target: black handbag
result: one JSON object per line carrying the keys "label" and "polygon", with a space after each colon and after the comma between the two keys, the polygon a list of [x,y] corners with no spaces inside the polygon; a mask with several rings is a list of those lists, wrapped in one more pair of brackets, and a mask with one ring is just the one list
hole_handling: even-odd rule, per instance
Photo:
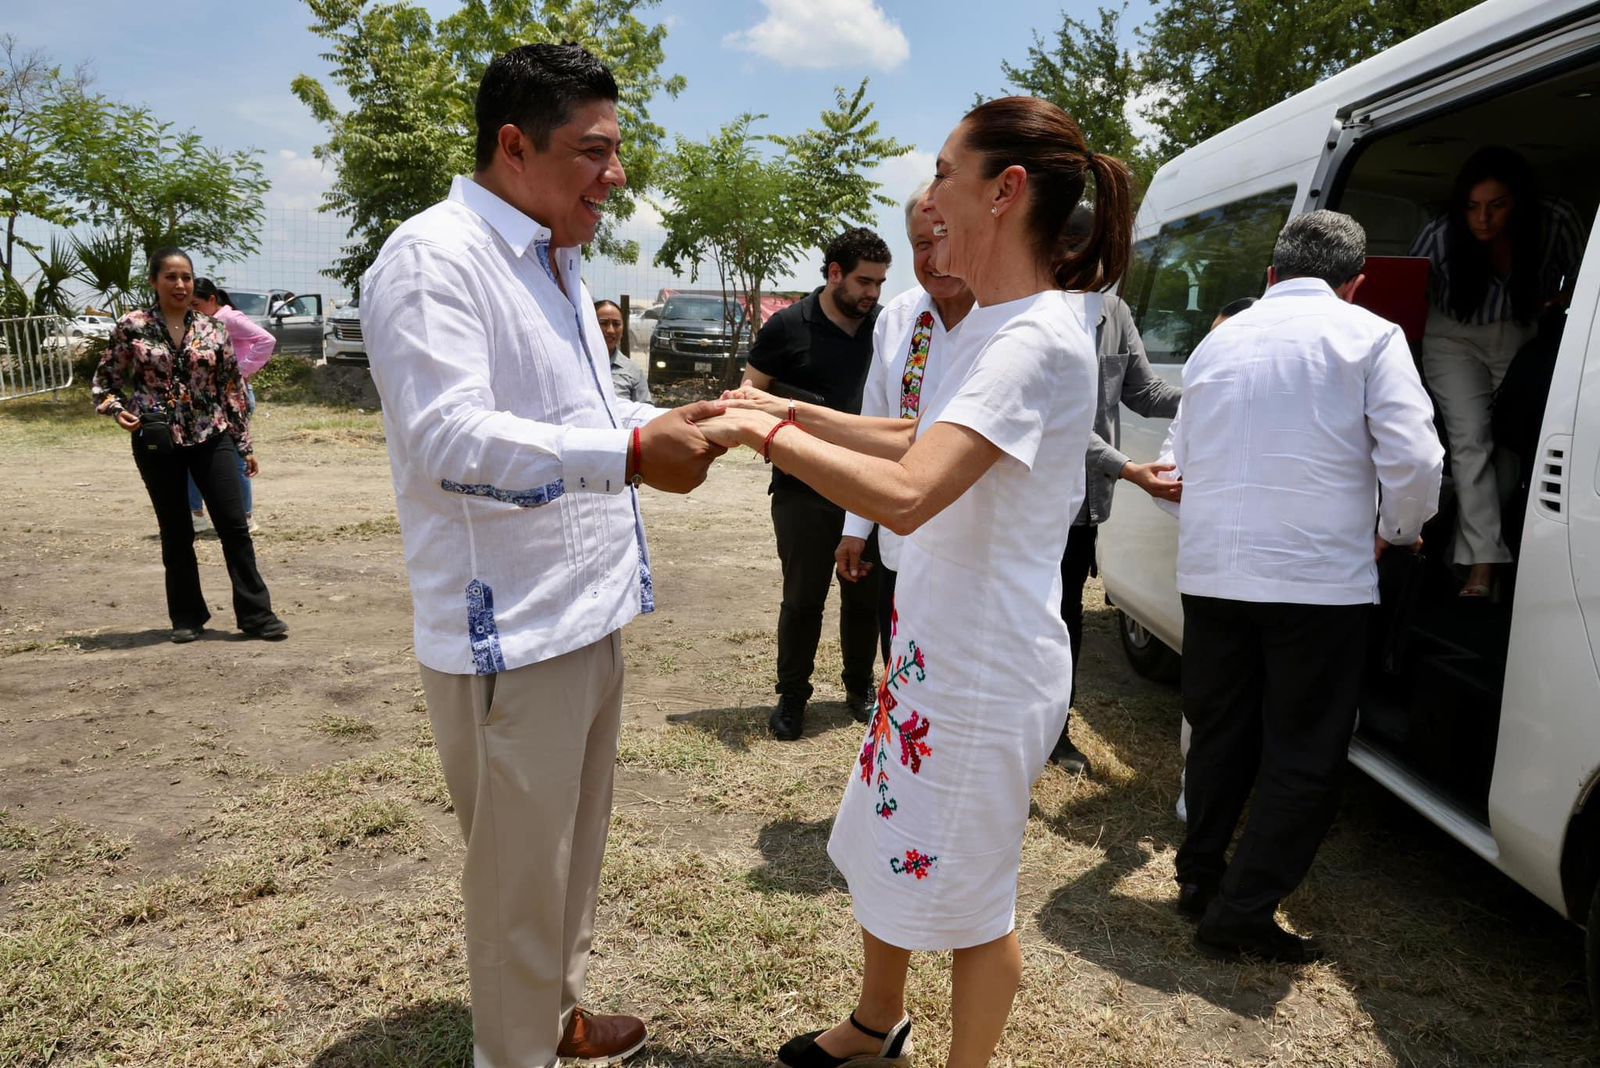
{"label": "black handbag", "polygon": [[134,444],[136,449],[148,455],[162,456],[169,455],[174,451],[175,445],[169,420],[164,412],[148,412],[141,415],[141,423],[134,433]]}

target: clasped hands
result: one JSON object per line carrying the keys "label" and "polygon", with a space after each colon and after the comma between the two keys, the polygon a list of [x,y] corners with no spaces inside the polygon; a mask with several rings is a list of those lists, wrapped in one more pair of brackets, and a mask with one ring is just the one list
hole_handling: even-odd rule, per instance
{"label": "clasped hands", "polygon": [[713,460],[743,443],[757,449],[787,408],[787,401],[762,392],[747,383],[743,389],[726,392],[721,400],[696,402],[670,410],[641,427],[639,476],[645,484],[667,492],[686,493],[702,484]]}

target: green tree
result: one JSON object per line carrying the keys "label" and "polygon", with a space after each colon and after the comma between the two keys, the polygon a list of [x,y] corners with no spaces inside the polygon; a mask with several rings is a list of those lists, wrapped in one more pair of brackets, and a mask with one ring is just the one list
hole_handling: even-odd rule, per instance
{"label": "green tree", "polygon": [[72,129],[59,122],[55,150],[60,159],[63,187],[77,202],[77,214],[95,225],[130,232],[146,255],[164,244],[176,244],[221,261],[238,259],[258,249],[258,232],[264,220],[263,194],[270,188],[257,150],[225,151],[207,144],[194,130],[179,131],[172,123],[160,121],[146,108],[77,92],[54,104],[54,110],[77,116]]}
{"label": "green tree", "polygon": [[666,27],[645,25],[636,14],[658,0],[466,0],[458,11],[436,24],[423,8],[407,1],[373,4],[365,0],[305,0],[313,16],[312,30],[330,43],[324,58],[334,66],[331,80],[349,96],[351,108],[341,111],[321,82],[302,74],[293,81],[293,92],[329,130],[329,139],[315,154],[335,167],[334,185],[323,206],[350,218],[352,242],[330,273],[353,288],[395,226],[445,196],[452,178],[473,170],[473,100],[483,71],[494,56],[518,44],[569,41],[584,45],[610,67],[619,85],[618,113],[630,186],[608,199],[608,216],[595,243],[600,253],[630,261],[637,258],[637,246],[620,238],[617,224],[632,216],[638,194],[653,184],[665,132],[650,120],[647,106],[659,91],[675,97],[684,87],[683,78],[661,76]]}
{"label": "green tree", "polygon": [[1164,160],[1246,118],[1474,5],[1478,0],[1275,0],[1167,0],[1138,34],[1144,47],[1141,80],[1153,98],[1146,112],[1157,129],[1156,151]]}
{"label": "green tree", "polygon": [[[876,205],[893,206],[896,202],[878,193],[879,184],[867,175],[886,159],[903,154],[911,148],[880,135],[863,84],[852,94],[841,88],[835,90],[837,108],[823,111],[820,126],[792,136],[760,136],[752,128],[766,116],[744,113],[703,142],[678,138],[673,151],[661,163],[662,220],[668,235],[654,262],[697,279],[704,263],[717,273],[727,309],[742,305],[750,314],[725,322],[732,353],[759,328],[760,297],[767,282],[790,271],[804,250],[821,247],[843,227],[871,223]],[[737,385],[738,361],[730,359],[724,385]],[[776,155],[765,150],[768,144],[784,150]]]}
{"label": "green tree", "polygon": [[[4,219],[4,236],[0,251],[0,275],[15,275],[17,268],[15,256],[18,247],[37,253],[39,247],[20,238],[15,230],[19,217],[26,215],[51,223],[66,224],[75,220],[71,199],[62,189],[54,148],[62,133],[70,134],[79,117],[56,106],[73,91],[81,92],[88,81],[85,72],[67,76],[40,51],[22,51],[14,35],[0,35],[0,218]],[[56,127],[63,122],[68,126],[64,131]]]}
{"label": "green tree", "polygon": [[905,154],[912,147],[880,134],[880,124],[870,116],[875,106],[866,100],[868,82],[865,78],[852,94],[842,87],[835,87],[836,108],[823,110],[819,126],[793,136],[772,136],[770,140],[785,150],[793,178],[794,220],[801,230],[802,247],[822,248],[843,226],[872,224],[877,206],[894,207],[898,202],[877,192],[879,184],[867,176],[882,161]]}
{"label": "green tree", "polygon": [[1126,13],[1126,5],[1120,8],[1100,7],[1096,26],[1063,14],[1061,25],[1048,41],[1036,32],[1023,65],[1002,61],[1002,74],[1014,92],[1046,99],[1058,105],[1079,123],[1091,148],[1120,158],[1132,167],[1139,190],[1147,184],[1158,163],[1136,134],[1129,116],[1141,87],[1140,70],[1130,52],[1121,45],[1122,20]]}
{"label": "green tree", "polygon": [[[758,326],[760,295],[768,280],[788,271],[806,244],[795,198],[796,172],[786,160],[767,157],[761,150],[762,137],[752,132],[752,126],[766,116],[745,113],[702,142],[678,138],[675,150],[663,160],[659,176],[664,202],[661,207],[667,237],[654,262],[697,280],[703,263],[715,270],[724,299],[724,331],[729,340],[729,352],[737,352],[741,342],[752,340]],[[730,359],[724,385],[736,385],[737,360]],[[742,319],[731,314],[742,302],[747,313]]]}

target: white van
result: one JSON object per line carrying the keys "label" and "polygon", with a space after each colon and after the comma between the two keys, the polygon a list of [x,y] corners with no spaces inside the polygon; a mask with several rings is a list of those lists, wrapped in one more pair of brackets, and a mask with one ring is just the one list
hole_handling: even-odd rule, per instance
{"label": "white van", "polygon": [[[1426,563],[1407,566],[1406,590],[1389,574],[1351,761],[1442,828],[1587,931],[1589,989],[1600,1012],[1600,508],[1600,228],[1594,229],[1575,285],[1533,458],[1524,520],[1507,519],[1507,539],[1522,531],[1514,582],[1499,601],[1462,602],[1446,566],[1452,495],[1447,475],[1441,515],[1426,531]],[[1289,216],[1321,207],[1349,212],[1365,225],[1372,255],[1406,256],[1416,235],[1444,206],[1455,172],[1472,150],[1495,143],[1515,149],[1532,162],[1544,192],[1568,200],[1588,223],[1600,202],[1600,6],[1589,0],[1490,0],[1184,152],[1157,172],[1137,218],[1134,265],[1123,285],[1153,363],[1173,383],[1219,308],[1238,297],[1260,294],[1275,235]],[[1124,647],[1137,671],[1172,678],[1182,642],[1182,607],[1175,588],[1176,522],[1142,494],[1123,491],[1099,538],[1099,565],[1108,600],[1118,609]],[[1138,461],[1157,457],[1167,423],[1125,414],[1123,449]]]}

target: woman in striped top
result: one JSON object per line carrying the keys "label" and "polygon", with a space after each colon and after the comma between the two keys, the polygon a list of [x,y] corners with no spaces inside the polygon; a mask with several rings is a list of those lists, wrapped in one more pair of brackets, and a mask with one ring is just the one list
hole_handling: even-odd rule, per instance
{"label": "woman in striped top", "polygon": [[1485,147],[1468,158],[1455,179],[1448,212],[1432,221],[1419,235],[1410,254],[1432,260],[1431,311],[1423,343],[1423,371],[1446,428],[1457,500],[1457,527],[1453,560],[1469,569],[1461,596],[1482,598],[1491,592],[1495,566],[1513,559],[1500,530],[1501,483],[1513,476],[1496,472],[1490,422],[1490,399],[1519,349],[1535,336],[1539,314],[1569,297],[1586,241],[1585,226],[1570,203],[1539,195],[1534,174],[1524,158],[1507,148]]}

